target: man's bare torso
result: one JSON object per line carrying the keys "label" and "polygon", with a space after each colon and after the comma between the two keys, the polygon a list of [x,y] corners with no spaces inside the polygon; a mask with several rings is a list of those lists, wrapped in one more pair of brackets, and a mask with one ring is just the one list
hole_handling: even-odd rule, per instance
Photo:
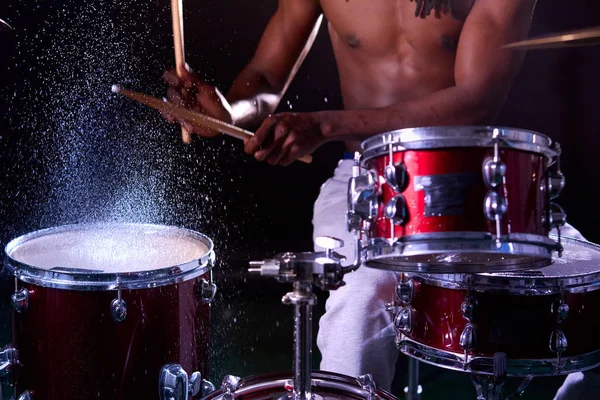
{"label": "man's bare torso", "polygon": [[[321,6],[329,24],[329,31],[339,73],[344,108],[353,109],[385,107],[403,100],[420,97],[454,85],[454,65],[458,41],[464,21],[470,10],[474,0],[450,0],[453,4],[453,15],[445,9],[440,12],[433,11],[425,18],[415,17],[416,3],[406,0],[321,0]],[[345,144],[350,151],[359,150],[359,143],[349,142]]]}

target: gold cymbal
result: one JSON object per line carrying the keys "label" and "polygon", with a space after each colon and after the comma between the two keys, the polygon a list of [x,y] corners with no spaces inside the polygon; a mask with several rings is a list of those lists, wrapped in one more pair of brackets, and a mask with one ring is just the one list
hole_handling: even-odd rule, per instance
{"label": "gold cymbal", "polygon": [[536,38],[511,43],[501,46],[502,49],[511,49],[511,48],[528,50],[535,49],[554,48],[573,47],[600,44],[600,27],[595,27],[581,30],[564,32],[560,34],[547,35]]}

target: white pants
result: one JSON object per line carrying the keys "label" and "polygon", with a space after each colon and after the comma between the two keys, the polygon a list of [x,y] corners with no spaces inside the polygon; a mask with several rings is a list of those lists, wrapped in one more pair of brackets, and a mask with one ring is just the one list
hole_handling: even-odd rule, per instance
{"label": "white pants", "polygon": [[[317,344],[322,356],[321,370],[335,372],[353,377],[368,373],[372,374],[378,387],[389,391],[394,377],[396,360],[398,353],[395,343],[395,334],[390,313],[384,310],[384,304],[394,299],[397,273],[363,267],[345,276],[346,285],[337,290],[331,291],[325,305],[325,314],[320,318]],[[332,236],[342,239],[346,245],[337,251],[347,257],[346,265],[354,261],[354,249],[353,236],[346,231],[346,219],[348,182],[351,176],[353,160],[341,160],[332,177],[322,185],[319,196],[314,205],[313,224],[313,239],[318,236]],[[555,400],[580,399],[600,399],[600,376],[592,373],[575,373],[569,375],[558,392]],[[568,223],[562,230],[562,235],[583,239],[582,235]],[[324,250],[316,247],[317,252]]]}

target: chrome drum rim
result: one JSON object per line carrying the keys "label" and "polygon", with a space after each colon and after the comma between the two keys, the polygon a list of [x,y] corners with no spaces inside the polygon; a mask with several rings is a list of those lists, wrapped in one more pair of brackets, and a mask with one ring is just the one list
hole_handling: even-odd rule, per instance
{"label": "chrome drum rim", "polygon": [[[94,291],[124,289],[142,289],[163,286],[185,281],[195,278],[211,271],[215,260],[214,245],[211,239],[200,233],[188,229],[161,225],[127,223],[123,224],[111,223],[91,223],[67,225],[45,229],[29,233],[11,240],[5,247],[5,265],[8,271],[17,278],[24,282],[44,287],[84,291]],[[188,237],[200,243],[208,249],[203,255],[188,262],[157,269],[132,272],[102,272],[71,269],[43,269],[15,259],[10,255],[20,246],[37,238],[52,234],[58,233],[99,229],[109,229],[110,227],[121,228],[125,227],[138,229],[158,230]]]}
{"label": "chrome drum rim", "polygon": [[[386,239],[380,238],[371,239],[368,244],[363,250],[363,263],[366,267],[401,272],[418,272],[436,274],[457,273],[500,272],[539,268],[550,264],[553,251],[558,249],[557,242],[548,237],[526,234],[513,234],[502,237],[498,244],[491,234],[482,232],[444,232],[439,233],[411,235],[398,238],[392,243]],[[474,256],[481,257],[493,256],[493,260],[467,261],[461,261]]]}
{"label": "chrome drum rim", "polygon": [[430,127],[408,128],[382,133],[363,141],[361,145],[363,150],[362,159],[363,163],[375,157],[390,154],[389,146],[392,145],[392,152],[399,152],[407,150],[421,150],[464,147],[485,147],[494,148],[493,130],[498,130],[501,148],[513,149],[540,154],[551,160],[558,154],[552,147],[552,141],[549,137],[534,131],[506,127],[484,126],[436,126]]}
{"label": "chrome drum rim", "polygon": [[[477,356],[465,358],[464,354],[449,352],[421,344],[400,334],[397,344],[399,350],[404,354],[425,363],[444,368],[457,371],[482,375],[494,375],[493,369],[494,361],[493,357]],[[506,372],[508,377],[547,376],[555,376],[588,370],[600,365],[600,349],[581,355],[557,358],[543,359],[515,359],[507,358]]]}

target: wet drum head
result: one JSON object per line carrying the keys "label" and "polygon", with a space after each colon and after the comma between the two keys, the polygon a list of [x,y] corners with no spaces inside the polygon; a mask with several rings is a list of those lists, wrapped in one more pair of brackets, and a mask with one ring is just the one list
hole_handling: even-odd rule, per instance
{"label": "wet drum head", "polygon": [[207,272],[212,266],[214,260],[213,243],[208,237],[193,231],[176,227],[146,224],[97,223],[69,225],[32,232],[11,241],[5,248],[7,268],[22,281],[42,286],[78,290],[102,290],[118,288],[130,289],[160,286],[191,279]]}

